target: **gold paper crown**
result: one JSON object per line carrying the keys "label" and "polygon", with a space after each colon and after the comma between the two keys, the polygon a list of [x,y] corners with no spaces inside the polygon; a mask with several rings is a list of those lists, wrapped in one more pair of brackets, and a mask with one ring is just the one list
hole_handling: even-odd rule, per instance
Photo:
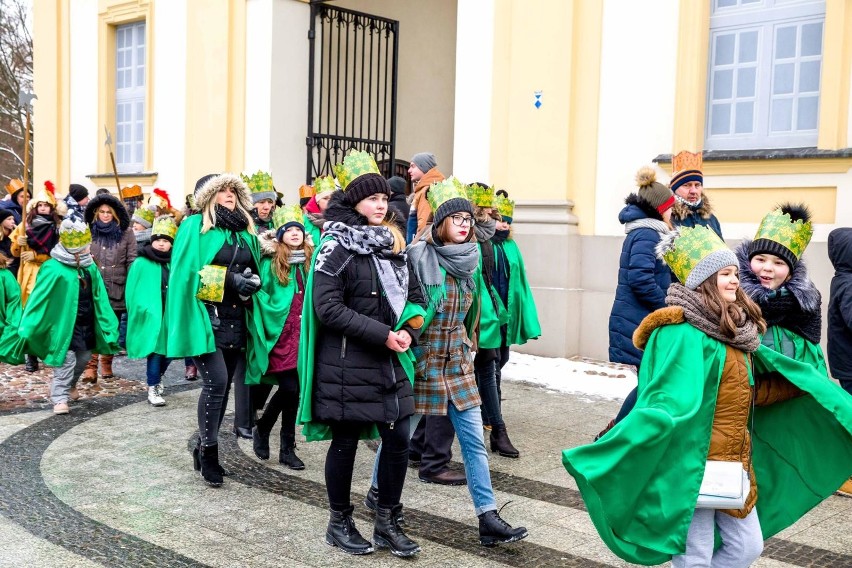
{"label": "gold paper crown", "polygon": [[153,224],[155,216],[155,212],[147,207],[143,207],[135,209],[133,216],[138,217],[146,221],[150,224]]}
{"label": "gold paper crown", "polygon": [[[737,260],[735,255],[715,232],[705,226],[698,225],[694,228],[683,226],[663,237],[658,245],[658,253],[675,275],[679,281],[690,289],[694,289],[708,277],[717,272],[726,266],[737,265]],[[700,266],[701,270],[695,270]]]}
{"label": "gold paper crown", "polygon": [[177,225],[173,217],[169,215],[164,215],[157,217],[152,226],[152,240],[159,236],[165,236],[171,238],[173,242],[178,229]]}
{"label": "gold paper crown", "polygon": [[59,239],[62,245],[68,250],[81,249],[92,242],[92,238],[89,226],[83,222],[76,222],[66,219],[60,226]]}
{"label": "gold paper crown", "polygon": [[318,194],[330,191],[332,192],[337,190],[337,186],[335,182],[335,177],[328,175],[330,176],[323,176],[315,178],[314,183],[314,187],[315,191],[314,194]]}
{"label": "gold paper crown", "polygon": [[442,204],[451,199],[458,198],[468,200],[468,195],[466,187],[455,176],[451,176],[445,180],[432,183],[428,189],[427,196],[427,200],[433,212],[437,211],[438,207]]}
{"label": "gold paper crown", "polygon": [[314,186],[304,184],[299,187],[299,195],[300,199],[303,199],[312,197],[317,194]]}
{"label": "gold paper crown", "polygon": [[274,192],[272,177],[268,172],[258,171],[250,177],[240,173],[241,178],[251,192],[252,194],[261,193]]}
{"label": "gold paper crown", "polygon": [[140,197],[141,198],[143,193],[141,186],[137,185],[122,188],[122,194],[124,199],[128,199]]}
{"label": "gold paper crown", "polygon": [[294,204],[277,207],[273,213],[273,225],[277,230],[288,223],[295,222],[304,226],[304,216],[302,210],[299,206]]}
{"label": "gold paper crown", "polygon": [[9,183],[5,185],[6,191],[11,195],[16,191],[24,187],[23,181],[16,178],[9,181]]}
{"label": "gold paper crown", "polygon": [[498,212],[502,217],[506,217],[513,218],[514,214],[515,202],[507,197],[500,195],[495,195],[495,204]]}
{"label": "gold paper crown", "polygon": [[793,221],[791,215],[782,211],[780,207],[765,215],[753,240],[764,239],[775,242],[789,250],[798,261],[811,240],[813,233],[813,227],[811,222],[800,219]]}
{"label": "gold paper crown", "polygon": [[362,175],[369,174],[380,174],[379,169],[372,155],[366,152],[352,150],[344,159],[342,163],[337,164],[334,168],[335,173],[341,188],[345,191],[347,187],[353,180]]}
{"label": "gold paper crown", "polygon": [[493,208],[495,205],[495,195],[493,189],[474,183],[467,186],[468,199],[477,207]]}
{"label": "gold paper crown", "polygon": [[702,152],[694,153],[684,150],[675,155],[672,159],[672,172],[676,173],[689,170],[695,170],[702,171],[703,161]]}

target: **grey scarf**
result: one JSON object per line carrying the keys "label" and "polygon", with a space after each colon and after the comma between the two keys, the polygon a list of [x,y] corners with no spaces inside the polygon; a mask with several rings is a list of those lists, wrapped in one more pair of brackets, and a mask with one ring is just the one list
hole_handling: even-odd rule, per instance
{"label": "grey scarf", "polygon": [[[431,291],[438,287],[442,287],[444,283],[444,277],[441,271],[441,267],[449,274],[459,280],[463,291],[471,290],[473,286],[473,274],[477,267],[479,260],[478,245],[474,242],[437,246],[432,237],[431,225],[429,226],[424,239],[409,246],[408,252],[413,268],[419,279],[425,298],[432,304],[432,296]],[[442,312],[442,302],[433,306],[438,312]]]}
{"label": "grey scarf", "polygon": [[632,221],[625,224],[625,233],[628,234],[634,230],[641,228],[649,228],[654,230],[663,235],[670,231],[669,227],[662,221],[650,218],[645,218]]}
{"label": "grey scarf", "polygon": [[306,257],[305,253],[303,249],[297,249],[291,251],[289,257],[289,263],[291,266],[304,263],[306,261]]}
{"label": "grey scarf", "polygon": [[484,242],[490,240],[494,235],[496,231],[496,220],[490,217],[482,221],[477,220],[473,227],[476,238],[479,242]]}
{"label": "grey scarf", "polygon": [[142,243],[144,244],[150,242],[152,237],[152,228],[145,229],[134,233],[136,240],[137,244]]}
{"label": "grey scarf", "polygon": [[756,351],[760,345],[760,339],[756,322],[747,317],[746,313],[739,308],[739,317],[735,319],[737,330],[734,338],[723,335],[720,328],[720,315],[710,311],[704,303],[701,292],[692,291],[680,284],[674,283],[669,287],[666,299],[666,305],[683,307],[685,320],[690,324],[711,337],[742,351],[750,353]]}
{"label": "grey scarf", "polygon": [[61,242],[56,244],[50,253],[50,256],[65,265],[76,268],[79,262],[79,267],[89,267],[93,262],[93,258],[90,252],[83,254],[78,254],[76,257],[75,254],[68,251]]}

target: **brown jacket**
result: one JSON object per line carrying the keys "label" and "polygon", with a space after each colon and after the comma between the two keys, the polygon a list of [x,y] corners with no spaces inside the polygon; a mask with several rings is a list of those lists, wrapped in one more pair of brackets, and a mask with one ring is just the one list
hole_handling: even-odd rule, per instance
{"label": "brown jacket", "polygon": [[432,183],[445,180],[445,176],[435,167],[424,174],[422,178],[417,183],[415,187],[415,192],[414,203],[417,215],[417,228],[416,233],[418,233],[427,225],[432,214],[431,208],[426,197],[426,191]]}
{"label": "brown jacket", "polygon": [[[757,502],[757,484],[751,461],[751,440],[749,432],[749,420],[752,398],[756,406],[766,406],[802,395],[801,391],[781,376],[755,377],[754,392],[749,382],[750,355],[726,344],[726,354],[717,394],[710,444],[707,459],[721,461],[741,461],[750,474],[751,489],[744,507],[739,510],[722,510],[735,518],[746,518]],[[668,307],[656,311],[645,318],[634,334],[634,345],[643,350],[653,330],[664,325],[684,322],[683,309],[679,307]]]}
{"label": "brown jacket", "polygon": [[91,245],[91,253],[105,284],[110,304],[114,311],[121,312],[126,311],[125,300],[125,288],[128,271],[131,264],[137,256],[137,246],[135,236],[132,229],[126,229],[123,234],[121,241],[109,248],[99,243],[93,241]]}

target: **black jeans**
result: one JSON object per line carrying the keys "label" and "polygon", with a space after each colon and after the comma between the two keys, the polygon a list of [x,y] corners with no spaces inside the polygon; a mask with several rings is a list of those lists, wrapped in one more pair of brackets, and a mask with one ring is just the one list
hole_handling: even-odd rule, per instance
{"label": "black jeans", "polygon": [[482,401],[482,405],[481,410],[484,424],[492,426],[503,426],[505,423],[502,416],[500,394],[497,384],[497,366],[498,362],[494,357],[486,362],[477,363],[475,360],[474,370],[476,381]]}
{"label": "black jeans", "polygon": [[[325,466],[325,476],[330,508],[334,511],[342,511],[351,506],[351,484],[355,458],[361,432],[368,424],[361,422],[335,422],[330,424],[332,431],[332,440],[327,455]],[[379,464],[378,480],[379,486],[379,506],[383,508],[391,508],[400,502],[407,469],[410,420],[406,417],[395,422],[392,429],[390,424],[382,423],[377,424],[382,441],[382,449]]]}
{"label": "black jeans", "polygon": [[411,440],[411,453],[420,456],[421,464],[419,470],[421,476],[433,476],[446,470],[452,457],[452,444],[455,437],[455,430],[452,423],[447,415],[431,415],[422,417]]}
{"label": "black jeans", "polygon": [[202,446],[210,446],[218,444],[218,432],[225,413],[229,391],[232,382],[244,383],[246,364],[245,354],[238,349],[218,349],[214,352],[198,356],[193,358],[202,380],[202,387],[198,405],[198,425]]}
{"label": "black jeans", "polygon": [[[296,368],[272,375],[278,380],[278,388],[274,395],[269,399],[263,414],[257,421],[258,430],[267,433],[271,431],[279,415],[282,417],[280,434],[281,448],[293,448],[295,444],[295,423],[299,401],[299,380]],[[267,385],[255,385],[253,389]]]}

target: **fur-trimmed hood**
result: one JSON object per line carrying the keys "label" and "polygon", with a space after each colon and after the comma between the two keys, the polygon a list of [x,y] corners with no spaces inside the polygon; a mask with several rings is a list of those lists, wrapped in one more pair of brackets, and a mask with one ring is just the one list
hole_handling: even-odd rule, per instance
{"label": "fur-trimmed hood", "polygon": [[623,224],[645,218],[649,218],[663,221],[662,215],[651,204],[636,193],[631,193],[626,197],[625,202],[626,206],[620,212],[618,218],[620,223]]}
{"label": "fur-trimmed hood", "polygon": [[326,222],[340,222],[350,226],[364,226],[369,224],[367,218],[356,211],[354,207],[345,203],[343,191],[335,191],[329,201],[328,206],[324,214],[324,218]]}
{"label": "fur-trimmed hood", "polygon": [[230,188],[234,190],[240,205],[246,212],[251,212],[253,208],[253,204],[250,191],[243,181],[236,175],[229,173],[223,173],[211,178],[200,187],[195,195],[196,206],[198,210],[203,211],[216,194],[223,189]]}
{"label": "fur-trimmed hood", "polygon": [[262,256],[270,257],[274,256],[277,252],[279,244],[276,238],[276,230],[267,230],[259,232],[257,236],[260,249]]}
{"label": "fur-trimmed hood", "polygon": [[[800,260],[792,270],[791,277],[785,284],[790,293],[796,298],[802,310],[807,313],[820,312],[821,296],[819,291],[807,275],[807,270],[804,262]],[[739,272],[740,284],[746,294],[759,305],[763,306],[768,303],[771,290],[761,285],[759,278],[751,269],[748,253],[752,240],[744,239],[736,248],[735,253],[739,263]]]}
{"label": "fur-trimmed hood", "polygon": [[677,200],[676,201],[672,209],[672,218],[679,221],[684,219],[692,213],[696,214],[703,219],[709,219],[714,213],[710,200],[706,191],[703,191],[701,204],[697,207],[690,206]]}
{"label": "fur-trimmed hood", "polygon": [[98,208],[102,205],[107,205],[113,209],[118,217],[118,221],[122,231],[126,231],[130,226],[130,216],[124,204],[116,197],[110,194],[105,193],[95,196],[90,199],[86,206],[84,217],[86,224],[90,225],[94,222]]}
{"label": "fur-trimmed hood", "polygon": [[683,307],[677,306],[669,306],[657,310],[645,317],[633,333],[633,343],[637,349],[644,350],[648,342],[653,331],[662,326],[683,323],[685,319]]}

